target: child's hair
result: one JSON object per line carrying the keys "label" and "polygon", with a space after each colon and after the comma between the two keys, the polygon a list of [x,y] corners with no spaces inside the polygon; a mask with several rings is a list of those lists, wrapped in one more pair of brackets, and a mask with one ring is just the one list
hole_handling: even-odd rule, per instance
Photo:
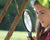
{"label": "child's hair", "polygon": [[38,24],[37,27],[37,40],[42,40],[41,37],[42,34],[45,28],[42,27],[40,23],[41,22],[36,23]]}
{"label": "child's hair", "polygon": [[34,5],[39,4],[41,4],[36,0],[34,4]]}
{"label": "child's hair", "polygon": [[[46,36],[48,34],[49,30],[44,33],[43,33],[45,28],[41,26],[40,22],[36,23],[38,24],[37,27],[37,40],[43,40]],[[39,4],[40,4],[37,0],[34,5]]]}

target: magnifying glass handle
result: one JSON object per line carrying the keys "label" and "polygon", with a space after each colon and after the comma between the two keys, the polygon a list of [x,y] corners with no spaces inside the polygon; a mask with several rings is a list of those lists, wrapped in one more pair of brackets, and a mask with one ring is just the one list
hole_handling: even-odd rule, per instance
{"label": "magnifying glass handle", "polygon": [[31,40],[35,40],[32,38],[32,32],[28,32],[28,34]]}
{"label": "magnifying glass handle", "polygon": [[29,37],[32,39],[30,40],[35,40],[31,37],[33,36]]}

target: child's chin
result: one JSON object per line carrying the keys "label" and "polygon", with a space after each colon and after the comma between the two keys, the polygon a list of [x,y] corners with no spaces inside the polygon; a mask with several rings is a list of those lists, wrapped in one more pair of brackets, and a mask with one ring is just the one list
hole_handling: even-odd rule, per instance
{"label": "child's chin", "polygon": [[47,27],[47,25],[42,25],[42,27]]}

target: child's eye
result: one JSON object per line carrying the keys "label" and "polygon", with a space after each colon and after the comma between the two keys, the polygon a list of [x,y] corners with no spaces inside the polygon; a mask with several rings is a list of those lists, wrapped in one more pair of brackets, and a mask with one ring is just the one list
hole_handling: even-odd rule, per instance
{"label": "child's eye", "polygon": [[43,14],[45,13],[40,13]]}

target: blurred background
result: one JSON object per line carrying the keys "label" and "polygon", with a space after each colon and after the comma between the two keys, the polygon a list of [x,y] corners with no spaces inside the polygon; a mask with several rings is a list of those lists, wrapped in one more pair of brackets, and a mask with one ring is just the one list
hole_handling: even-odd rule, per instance
{"label": "blurred background", "polygon": [[[14,0],[12,0],[12,1],[9,6],[7,11],[1,23],[0,24],[0,40],[4,40],[4,39],[6,36],[9,30],[14,19],[17,14],[17,11],[16,6]],[[25,31],[22,19],[22,15],[20,19],[20,20],[17,26],[16,27],[14,32],[10,39],[11,40],[27,40],[27,32]],[[29,0],[29,1],[25,9],[26,9],[30,10],[33,16],[34,23],[33,26],[34,24],[33,29],[33,36],[37,35],[36,34],[35,29],[36,31],[36,14],[35,13],[37,12],[35,12],[33,7],[32,7],[31,3],[34,3],[31,1],[35,1],[33,0]],[[5,5],[8,0],[0,0],[0,15]],[[48,3],[50,2],[47,0],[38,0],[42,5],[48,8],[49,8]],[[18,8],[19,10],[23,2],[23,0],[16,0],[16,1],[18,5]]]}

